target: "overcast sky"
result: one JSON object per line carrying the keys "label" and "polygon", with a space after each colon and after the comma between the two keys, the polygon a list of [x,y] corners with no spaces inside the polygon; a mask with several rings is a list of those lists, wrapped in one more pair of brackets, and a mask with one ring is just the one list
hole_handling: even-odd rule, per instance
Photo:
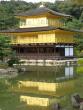
{"label": "overcast sky", "polygon": [[49,2],[55,2],[55,0],[25,0],[23,1],[32,2],[42,2],[40,1]]}
{"label": "overcast sky", "polygon": [[[23,1],[26,1],[26,2],[33,2],[34,3],[34,2],[41,2],[41,1],[44,1],[44,2],[55,2],[56,0],[23,0]],[[58,0],[58,1],[64,1],[64,0]],[[9,0],[4,0],[4,1],[9,1]],[[0,0],[1,1],[1,0]],[[22,1],[22,0],[21,1]]]}
{"label": "overcast sky", "polygon": [[[42,2],[40,1],[49,2],[55,2],[56,0],[25,0],[23,1],[32,2]],[[63,0],[57,0],[59,1],[65,1]]]}

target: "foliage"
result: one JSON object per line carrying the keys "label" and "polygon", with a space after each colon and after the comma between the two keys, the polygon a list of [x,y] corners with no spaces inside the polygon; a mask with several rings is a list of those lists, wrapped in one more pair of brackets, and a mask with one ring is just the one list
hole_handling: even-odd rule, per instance
{"label": "foliage", "polygon": [[74,18],[73,19],[69,21],[65,21],[65,26],[64,27],[66,28],[79,30],[83,27],[83,24],[80,19],[78,20]]}
{"label": "foliage", "polygon": [[[81,59],[78,59],[78,64],[83,65],[83,58],[79,58]],[[81,67],[81,68],[83,72],[83,67]]]}
{"label": "foliage", "polygon": [[0,35],[0,60],[3,61],[6,59],[4,58],[11,56],[12,52],[10,41],[10,38],[8,36]]}
{"label": "foliage", "polygon": [[9,67],[13,67],[13,64],[19,64],[20,62],[18,58],[13,57],[7,61]]}
{"label": "foliage", "polygon": [[74,38],[76,38],[75,41],[77,43],[77,47],[79,51],[82,51],[83,49],[83,37],[82,39],[83,36],[79,34]]}
{"label": "foliage", "polygon": [[35,7],[36,6],[32,3],[30,3],[30,6],[28,3],[21,1],[1,1],[0,4],[0,29],[5,29],[14,28],[18,27],[19,23],[18,21],[20,21],[16,18],[15,17],[14,15],[17,13],[22,12]]}
{"label": "foliage", "polygon": [[[19,62],[19,58],[18,60],[15,56],[15,52],[13,50],[12,52],[11,43],[10,44],[11,40],[10,37],[2,35],[0,35],[0,59],[3,63],[7,61],[8,65],[9,66],[13,66],[14,63],[18,64]],[[6,60],[9,59],[8,61]]]}
{"label": "foliage", "polygon": [[[72,0],[72,2],[68,3],[70,2],[67,2],[71,0],[66,0],[66,2],[62,3],[58,3],[57,7],[60,12],[64,12],[70,15],[72,15],[72,19],[63,19],[63,22],[65,22],[64,28],[72,29],[77,30],[83,30],[83,7],[82,6],[75,3],[74,2],[75,0],[74,1]],[[78,57],[83,57],[83,34],[80,34],[76,33],[75,37],[74,41],[75,40],[76,45],[75,52]]]}
{"label": "foliage", "polygon": [[71,15],[76,18],[79,19],[81,15],[81,14],[83,11],[83,7],[82,7],[75,4],[71,4],[73,3],[69,4],[68,2],[64,2],[60,3],[61,2],[57,3],[56,4],[57,10],[62,13],[65,13]]}
{"label": "foliage", "polygon": [[12,56],[7,62],[7,63],[9,67],[13,67],[15,63],[16,64],[20,65],[26,62],[23,61],[20,61],[20,59],[18,57],[14,56]]}
{"label": "foliage", "polygon": [[[0,89],[0,92],[6,91],[8,89],[8,87],[7,85],[6,82],[8,82],[4,79],[3,80],[0,80],[0,88],[2,88],[2,89]],[[5,83],[5,84],[4,84]]]}
{"label": "foliage", "polygon": [[66,0],[69,1],[71,3],[73,3],[79,5],[83,5],[83,0]]}

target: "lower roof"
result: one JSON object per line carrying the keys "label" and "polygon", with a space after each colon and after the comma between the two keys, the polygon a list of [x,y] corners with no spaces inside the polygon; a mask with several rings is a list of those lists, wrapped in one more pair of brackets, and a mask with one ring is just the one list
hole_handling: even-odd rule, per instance
{"label": "lower roof", "polygon": [[0,30],[0,33],[21,33],[34,32],[38,32],[45,31],[58,30],[67,31],[72,32],[76,32],[83,33],[83,30],[81,30],[69,29],[57,27],[51,26],[47,26],[43,27],[38,27],[24,28],[20,28],[14,29],[4,30]]}

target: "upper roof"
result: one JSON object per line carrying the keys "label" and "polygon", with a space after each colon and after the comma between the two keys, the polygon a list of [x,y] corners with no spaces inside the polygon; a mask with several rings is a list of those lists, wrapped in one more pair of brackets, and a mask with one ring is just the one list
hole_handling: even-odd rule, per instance
{"label": "upper roof", "polygon": [[0,30],[0,33],[25,33],[29,32],[27,33],[32,32],[38,32],[45,31],[46,33],[46,31],[59,30],[65,31],[74,32],[83,33],[83,31],[81,30],[75,30],[63,28],[59,28],[51,26],[46,26],[44,27],[40,27],[26,28],[20,28],[8,30]]}
{"label": "upper roof", "polygon": [[32,16],[43,15],[41,14],[47,13],[57,16],[67,17],[71,17],[71,15],[69,15],[57,12],[45,7],[40,7],[35,9],[34,9],[26,11],[26,12],[16,14],[15,16],[27,16],[27,17]]}

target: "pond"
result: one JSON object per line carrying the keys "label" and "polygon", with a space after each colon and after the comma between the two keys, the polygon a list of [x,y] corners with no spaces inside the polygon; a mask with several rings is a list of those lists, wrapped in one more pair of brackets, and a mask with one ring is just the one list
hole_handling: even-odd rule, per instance
{"label": "pond", "polygon": [[58,102],[60,102],[63,108],[65,108],[68,110],[75,110],[71,105],[71,100],[70,96],[75,93],[79,93],[81,97],[82,95],[83,97],[83,70],[82,66],[58,66],[54,67],[32,66],[28,66],[28,72],[24,73],[19,73],[19,75],[17,77],[13,78],[0,78],[0,110],[53,110],[52,107],[53,103]]}

